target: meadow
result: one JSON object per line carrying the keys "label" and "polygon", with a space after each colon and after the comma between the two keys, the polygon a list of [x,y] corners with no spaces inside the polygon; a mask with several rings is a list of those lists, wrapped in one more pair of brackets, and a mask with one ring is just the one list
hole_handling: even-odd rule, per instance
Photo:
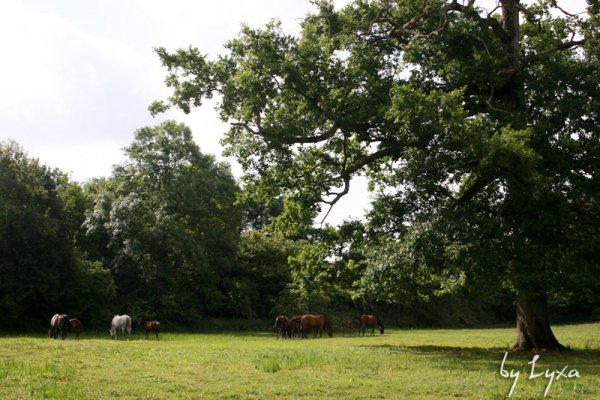
{"label": "meadow", "polygon": [[[371,337],[343,336],[337,329],[333,338],[281,340],[268,333],[205,333],[201,334],[163,333],[159,341],[146,339],[138,332],[129,339],[112,340],[106,335],[83,333],[81,339],[53,340],[43,336],[5,336],[0,338],[0,397],[8,399],[278,399],[506,399],[516,378],[502,377],[500,370],[505,353],[514,338],[514,328],[490,329],[388,330],[384,334]],[[600,399],[600,323],[554,327],[558,338],[574,351],[558,353],[541,353],[535,363],[534,374],[555,373],[546,399]],[[519,374],[511,399],[542,399],[550,381],[542,375],[531,380],[533,353],[507,353],[504,370]]]}

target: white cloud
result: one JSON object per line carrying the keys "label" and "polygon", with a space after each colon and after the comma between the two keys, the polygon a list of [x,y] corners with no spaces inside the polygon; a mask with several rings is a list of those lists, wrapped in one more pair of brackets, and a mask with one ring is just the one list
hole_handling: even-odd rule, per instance
{"label": "white cloud", "polygon": [[52,167],[57,167],[62,171],[69,174],[71,179],[82,182],[95,177],[109,176],[112,172],[112,167],[123,162],[124,158],[120,143],[109,141],[95,141],[75,144],[46,145],[25,150],[33,157],[39,158],[43,163]]}

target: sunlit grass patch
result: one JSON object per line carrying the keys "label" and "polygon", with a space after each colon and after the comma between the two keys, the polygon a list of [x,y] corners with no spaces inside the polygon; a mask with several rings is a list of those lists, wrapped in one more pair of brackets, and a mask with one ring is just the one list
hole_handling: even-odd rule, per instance
{"label": "sunlit grass patch", "polygon": [[[345,399],[398,398],[443,399],[449,398],[506,399],[512,382],[500,376],[500,364],[514,334],[514,329],[428,330],[391,330],[373,337],[343,337],[336,335],[332,338],[279,340],[267,333],[176,334],[165,332],[160,341],[144,339],[138,335],[125,340],[112,340],[104,335],[83,337],[78,341],[68,339],[63,341],[39,337],[0,338],[0,378],[3,398],[19,399],[42,398],[81,399],[161,399],[168,398],[187,399],[210,398],[253,399],[297,398],[310,399]],[[575,351],[560,353],[542,353],[536,365],[539,371],[560,369],[566,365],[579,371],[582,378],[552,382],[548,399],[600,399],[600,350],[598,346],[600,324],[556,326],[557,337]],[[522,371],[512,399],[542,398],[548,382],[544,379],[528,380],[528,365],[534,353],[508,353],[506,368]]]}

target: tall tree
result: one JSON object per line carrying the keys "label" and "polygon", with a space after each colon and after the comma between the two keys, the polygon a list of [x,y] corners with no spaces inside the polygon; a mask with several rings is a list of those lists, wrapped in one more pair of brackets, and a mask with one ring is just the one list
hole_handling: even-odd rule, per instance
{"label": "tall tree", "polygon": [[64,306],[61,302],[62,290],[72,264],[71,255],[72,247],[63,223],[64,211],[59,195],[59,186],[62,179],[59,172],[42,165],[35,159],[30,158],[15,142],[2,142],[0,146],[0,204],[2,204],[0,230],[0,310],[10,324],[18,324],[19,319],[29,314],[36,319],[45,318],[53,307]]}
{"label": "tall tree", "polygon": [[503,0],[489,13],[477,7],[474,0],[356,1],[338,11],[327,1],[316,2],[317,11],[305,18],[299,38],[283,34],[277,22],[256,30],[244,27],[239,37],[227,43],[228,53],[213,62],[193,47],[171,53],[160,47],[156,51],[169,72],[166,84],[174,90],[167,102],[155,102],[150,109],[156,113],[175,106],[187,112],[215,93],[221,95],[220,113],[230,126],[224,141],[246,170],[247,187],[259,193],[285,194],[287,215],[301,221],[314,217],[320,205],[333,206],[348,192],[353,175],[366,173],[380,196],[374,210],[394,248],[373,254],[371,266],[391,276],[410,269],[424,271],[441,287],[497,281],[515,292],[517,308],[517,349],[562,348],[552,332],[547,311],[547,293],[578,290],[598,276],[598,194],[600,82],[599,65],[599,2],[590,0],[587,17],[569,14],[550,0],[529,6],[517,0]]}
{"label": "tall tree", "polygon": [[88,212],[85,224],[89,235],[100,241],[105,240],[110,251],[101,256],[114,273],[118,294],[132,300],[121,307],[145,316],[160,316],[188,324],[198,316],[218,309],[224,297],[217,289],[219,277],[230,273],[239,237],[241,214],[233,204],[238,190],[228,165],[216,162],[212,156],[202,154],[193,140],[190,128],[169,120],[158,126],[142,128],[136,131],[133,143],[125,149],[129,161],[116,167],[111,181],[100,185],[92,209]]}
{"label": "tall tree", "polygon": [[288,285],[291,281],[290,268],[287,259],[296,252],[297,244],[292,241],[276,235],[268,235],[259,231],[251,231],[242,234],[240,244],[236,258],[236,266],[230,275],[222,283],[228,298],[226,305],[229,315],[245,317],[271,317],[274,313],[279,314],[285,311]]}
{"label": "tall tree", "polygon": [[[102,305],[111,300],[112,289],[112,277],[100,264],[90,262],[74,247],[79,233],[83,214],[79,185],[69,182],[67,175],[59,171],[40,164],[38,160],[30,157],[13,141],[0,142],[0,312],[4,316],[0,325],[3,329],[29,328],[47,324],[51,315],[57,312],[75,313],[86,321],[103,313]],[[76,295],[85,293],[85,297]],[[89,305],[96,302],[96,306]]]}

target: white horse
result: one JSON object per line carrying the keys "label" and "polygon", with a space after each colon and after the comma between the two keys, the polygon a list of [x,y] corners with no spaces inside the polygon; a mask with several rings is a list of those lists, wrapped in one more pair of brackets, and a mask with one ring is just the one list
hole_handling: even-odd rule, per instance
{"label": "white horse", "polygon": [[120,330],[123,336],[126,330],[130,338],[132,326],[131,317],[127,315],[114,315],[114,316],[111,322],[110,335],[116,339],[118,338],[117,331]]}

